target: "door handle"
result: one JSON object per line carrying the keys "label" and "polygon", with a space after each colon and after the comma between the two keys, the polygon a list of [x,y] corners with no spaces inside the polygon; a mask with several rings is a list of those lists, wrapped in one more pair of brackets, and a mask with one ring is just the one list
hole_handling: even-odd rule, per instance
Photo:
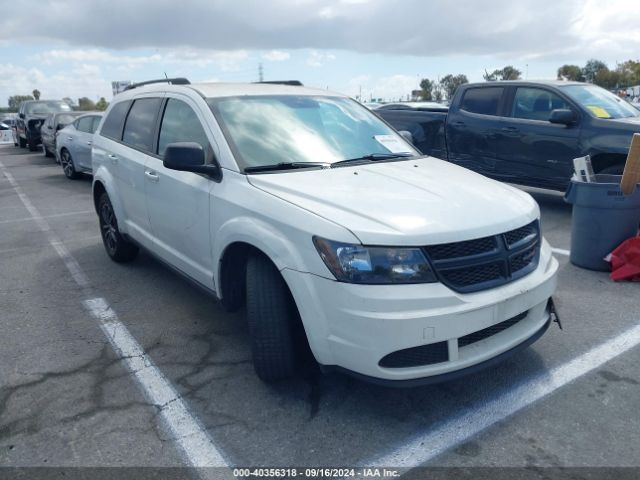
{"label": "door handle", "polygon": [[516,136],[520,135],[520,131],[518,128],[514,127],[503,127],[500,129],[505,135],[512,136]]}
{"label": "door handle", "polygon": [[91,141],[87,141],[87,145],[92,145],[92,142]]}
{"label": "door handle", "polygon": [[118,157],[116,155],[112,154],[108,154],[108,157],[114,165],[118,163]]}
{"label": "door handle", "polygon": [[151,171],[145,171],[145,175],[150,181],[157,182],[159,181],[159,177],[155,172]]}
{"label": "door handle", "polygon": [[68,136],[67,139],[68,140],[72,141],[73,139],[73,137]]}

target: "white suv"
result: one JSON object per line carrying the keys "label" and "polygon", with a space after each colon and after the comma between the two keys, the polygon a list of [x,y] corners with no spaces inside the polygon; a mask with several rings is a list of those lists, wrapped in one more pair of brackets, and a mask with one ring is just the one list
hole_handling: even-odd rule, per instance
{"label": "white suv", "polygon": [[419,154],[410,143],[369,110],[344,95],[287,84],[191,84],[182,79],[133,87],[115,98],[100,125],[93,144],[93,193],[106,251],[115,262],[132,261],[140,245],[217,296],[229,311],[246,306],[255,370],[261,379],[272,380],[292,375],[308,348],[323,369],[340,369],[374,382],[410,385],[459,376],[495,362],[538,339],[549,326],[558,264],[540,233],[538,205],[528,194],[447,162]]}

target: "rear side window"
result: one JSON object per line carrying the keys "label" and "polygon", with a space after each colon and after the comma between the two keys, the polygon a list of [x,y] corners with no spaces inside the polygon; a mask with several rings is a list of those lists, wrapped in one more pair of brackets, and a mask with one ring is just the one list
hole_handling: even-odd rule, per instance
{"label": "rear side window", "polygon": [[125,143],[135,148],[147,151],[153,151],[154,134],[157,117],[162,100],[159,98],[143,98],[135,101],[127,117],[122,140]]}
{"label": "rear side window", "polygon": [[174,99],[169,99],[166,106],[161,126],[159,138],[158,153],[163,155],[167,145],[176,142],[194,142],[200,144],[205,152],[208,152],[209,144],[207,137],[199,119],[191,107],[182,101]]}
{"label": "rear side window", "polygon": [[103,136],[117,140],[121,140],[123,127],[125,118],[131,104],[130,100],[115,104],[109,113],[102,127],[100,134]]}
{"label": "rear side window", "polygon": [[480,88],[472,88],[467,90],[464,95],[461,106],[461,109],[468,112],[486,115],[498,115],[498,108],[504,89],[503,87],[484,87]]}

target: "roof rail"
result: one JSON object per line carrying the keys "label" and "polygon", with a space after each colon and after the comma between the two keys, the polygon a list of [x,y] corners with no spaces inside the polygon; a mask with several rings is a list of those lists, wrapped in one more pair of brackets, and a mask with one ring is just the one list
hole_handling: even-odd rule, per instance
{"label": "roof rail", "polygon": [[305,86],[298,80],[277,80],[275,81],[263,81],[255,82],[253,83],[262,84],[275,84],[293,86]]}
{"label": "roof rail", "polygon": [[188,79],[181,77],[175,78],[167,78],[151,80],[141,82],[132,84],[126,87],[124,91],[129,90],[139,87],[151,84],[160,83],[166,83],[174,85],[188,85],[191,83]]}

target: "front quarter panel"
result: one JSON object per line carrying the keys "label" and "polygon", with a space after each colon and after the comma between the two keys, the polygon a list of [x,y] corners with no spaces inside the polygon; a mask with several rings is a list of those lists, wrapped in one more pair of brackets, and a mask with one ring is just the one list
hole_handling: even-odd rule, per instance
{"label": "front quarter panel", "polygon": [[317,252],[312,241],[313,234],[334,240],[355,243],[359,243],[358,239],[348,230],[315,214],[294,205],[251,185],[245,175],[225,170],[223,181],[213,189],[212,208],[213,219],[211,223],[213,244],[213,261],[215,276],[215,285],[219,285],[219,265],[226,248],[234,242],[241,242],[249,244],[262,251],[272,260],[279,270],[289,269],[304,272],[310,272],[330,279],[334,279]]}

